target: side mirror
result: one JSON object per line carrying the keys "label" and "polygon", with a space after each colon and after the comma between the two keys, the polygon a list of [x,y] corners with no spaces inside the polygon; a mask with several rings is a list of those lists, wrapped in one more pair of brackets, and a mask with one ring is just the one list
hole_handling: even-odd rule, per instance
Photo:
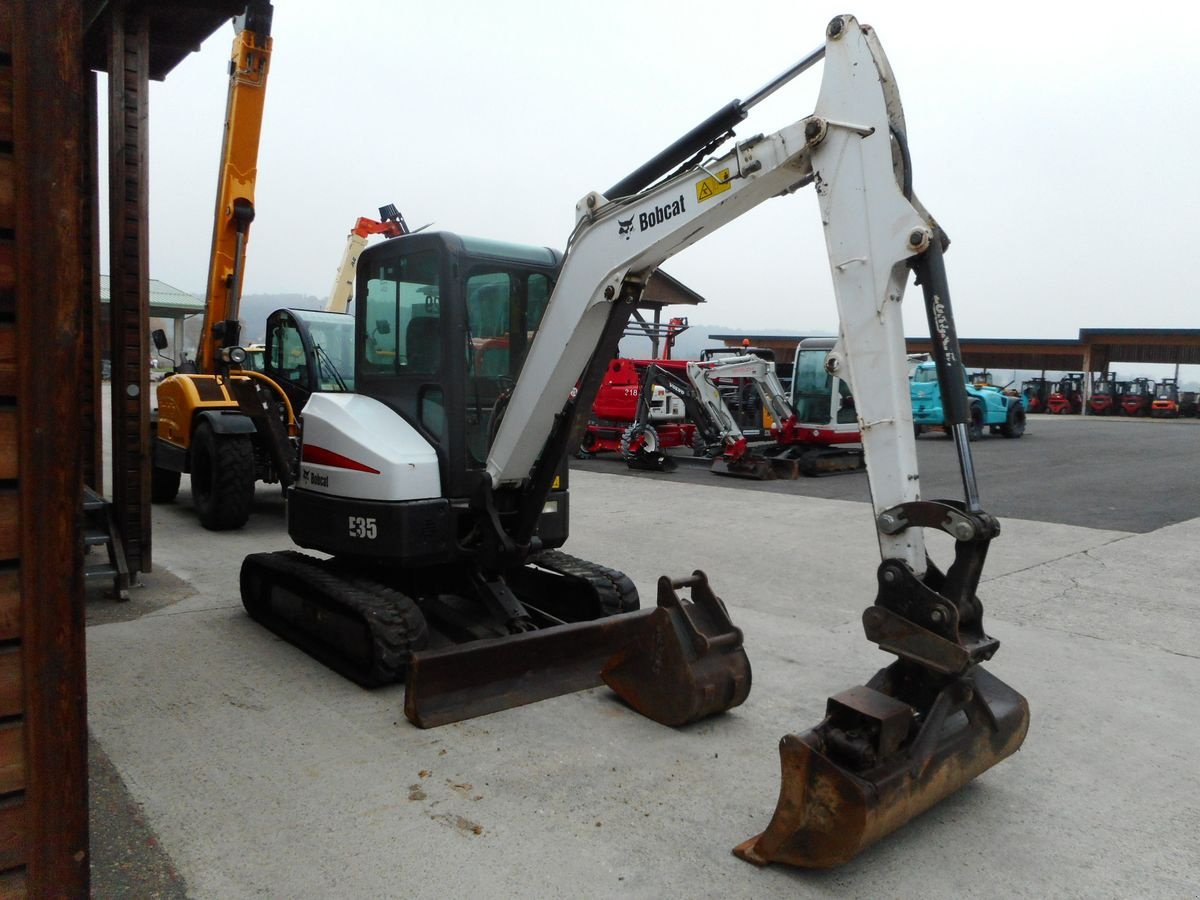
{"label": "side mirror", "polygon": [[162,351],[166,349],[168,345],[168,340],[165,331],[162,329],[155,329],[151,334],[152,341],[157,350]]}
{"label": "side mirror", "polygon": [[379,319],[376,323],[376,332],[383,335],[389,334],[391,330],[389,321],[386,319]]}

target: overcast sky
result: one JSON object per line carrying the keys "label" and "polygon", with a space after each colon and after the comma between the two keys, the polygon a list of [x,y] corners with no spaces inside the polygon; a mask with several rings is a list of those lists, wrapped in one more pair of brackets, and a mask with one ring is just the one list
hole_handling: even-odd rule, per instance
{"label": "overcast sky", "polygon": [[[327,295],[351,224],[394,201],[410,224],[561,248],[573,224],[574,203],[588,191],[605,189],[729,100],[744,97],[822,42],[826,22],[845,11],[876,28],[896,75],[907,117],[916,192],[954,240],[946,262],[962,337],[1075,337],[1080,327],[1200,327],[1200,305],[1194,298],[1200,211],[1200,51],[1197,9],[1116,5],[999,4],[860,2],[856,8],[822,2],[656,3],[621,0],[574,4],[512,0],[506,3],[276,0],[275,43],[260,151],[255,223],[251,237],[244,291]],[[663,266],[709,300],[693,321],[766,331],[836,329],[836,315],[815,198],[811,189],[764,204]],[[227,27],[150,90],[150,276],[199,294],[205,283],[233,27]],[[751,112],[738,137],[776,130],[812,112],[820,76],[816,68]],[[906,333],[925,333],[919,288],[909,285]]]}

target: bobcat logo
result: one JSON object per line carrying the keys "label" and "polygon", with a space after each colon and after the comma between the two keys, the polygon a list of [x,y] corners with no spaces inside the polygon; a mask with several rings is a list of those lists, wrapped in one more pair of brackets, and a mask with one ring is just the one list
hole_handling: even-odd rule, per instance
{"label": "bobcat logo", "polygon": [[619,230],[619,235],[624,236],[626,240],[630,239],[633,228],[634,217],[631,216],[628,220],[618,220]]}

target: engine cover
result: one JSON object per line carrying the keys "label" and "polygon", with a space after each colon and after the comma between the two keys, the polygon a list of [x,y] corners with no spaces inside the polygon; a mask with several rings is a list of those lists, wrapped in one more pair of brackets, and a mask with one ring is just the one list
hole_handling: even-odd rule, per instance
{"label": "engine cover", "polygon": [[325,495],[384,502],[431,499],[442,496],[439,465],[435,450],[419,432],[395,411],[373,398],[353,393],[314,393],[303,408],[301,460],[296,489]]}

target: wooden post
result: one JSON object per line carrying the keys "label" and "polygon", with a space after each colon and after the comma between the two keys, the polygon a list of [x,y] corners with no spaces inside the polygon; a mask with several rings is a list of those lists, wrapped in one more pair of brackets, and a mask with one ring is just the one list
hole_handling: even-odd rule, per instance
{"label": "wooden post", "polygon": [[[13,106],[12,152],[15,210],[11,234],[15,250],[16,486],[0,490],[0,559],[17,560],[16,579],[19,590],[22,712],[0,726],[0,767],[5,791],[13,790],[18,772],[23,782],[24,869],[6,873],[4,890],[37,896],[87,897],[89,887],[86,716],[82,551],[79,528],[82,476],[82,443],[79,426],[82,329],[80,300],[85,291],[88,202],[82,191],[85,143],[80,134],[86,120],[82,52],[82,5],[76,0],[4,3],[11,17]],[[23,772],[13,765],[14,746],[22,752]]]}
{"label": "wooden post", "polygon": [[109,65],[109,167],[110,299],[112,375],[112,507],[131,572],[151,570],[149,391],[148,171],[147,167],[149,68],[149,18],[144,8],[130,9],[125,3],[113,3]]}
{"label": "wooden post", "polygon": [[102,397],[101,388],[101,356],[99,270],[99,228],[98,193],[98,142],[97,79],[94,72],[85,72],[86,100],[82,135],[85,151],[81,153],[82,175],[82,189],[85,197],[92,198],[88,204],[89,210],[84,219],[87,231],[82,238],[87,249],[84,258],[83,292],[79,298],[82,319],[84,347],[80,357],[80,394],[81,428],[83,443],[83,481],[100,494],[104,493]]}

